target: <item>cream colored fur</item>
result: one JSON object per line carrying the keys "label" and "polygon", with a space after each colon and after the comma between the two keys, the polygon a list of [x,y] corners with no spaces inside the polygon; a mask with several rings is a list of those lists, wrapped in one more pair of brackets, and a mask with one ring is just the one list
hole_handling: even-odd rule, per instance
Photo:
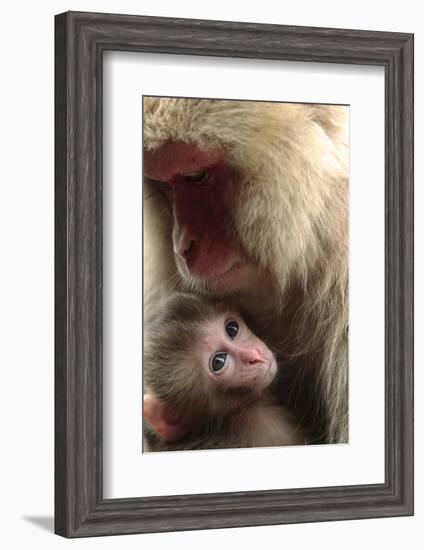
{"label": "cream colored fur", "polygon": [[[233,169],[235,176],[228,184],[234,187],[234,231],[248,256],[258,267],[258,277],[244,298],[245,305],[270,334],[274,343],[287,356],[298,360],[301,369],[315,369],[318,387],[315,407],[326,415],[325,441],[344,442],[348,440],[348,347],[347,343],[348,305],[348,109],[344,107],[257,102],[155,98],[145,98],[144,119],[144,145],[146,150],[154,150],[170,140],[197,144],[203,150],[223,148],[227,164]],[[148,312],[160,295],[179,287],[179,282],[173,258],[171,236],[172,218],[152,185],[147,180],[145,190],[145,303]]]}

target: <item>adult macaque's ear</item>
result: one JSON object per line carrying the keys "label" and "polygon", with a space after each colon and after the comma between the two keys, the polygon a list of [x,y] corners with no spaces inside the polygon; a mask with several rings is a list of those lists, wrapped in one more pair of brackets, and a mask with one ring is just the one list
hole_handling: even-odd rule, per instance
{"label": "adult macaque's ear", "polygon": [[190,429],[191,426],[180,417],[175,412],[167,403],[150,394],[144,395],[144,419],[158,435],[167,441],[176,441],[186,435]]}

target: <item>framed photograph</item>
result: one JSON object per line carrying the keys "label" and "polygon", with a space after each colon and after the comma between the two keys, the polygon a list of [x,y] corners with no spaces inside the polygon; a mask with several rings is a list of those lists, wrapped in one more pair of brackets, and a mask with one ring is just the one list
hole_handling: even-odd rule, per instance
{"label": "framed photograph", "polygon": [[66,537],[78,537],[413,515],[413,34],[67,12],[55,19],[55,532]]}

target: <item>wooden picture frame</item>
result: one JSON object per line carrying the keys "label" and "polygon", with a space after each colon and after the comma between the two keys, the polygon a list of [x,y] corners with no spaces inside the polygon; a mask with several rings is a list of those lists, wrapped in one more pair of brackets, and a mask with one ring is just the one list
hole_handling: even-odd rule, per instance
{"label": "wooden picture frame", "polygon": [[[413,34],[348,30],[87,13],[68,12],[55,17],[55,299],[55,533],[67,537],[76,537],[262,525],[412,515],[413,511]],[[385,76],[385,482],[381,484],[121,499],[104,499],[102,488],[102,119],[102,55],[105,50],[112,50],[371,65],[384,66]]]}

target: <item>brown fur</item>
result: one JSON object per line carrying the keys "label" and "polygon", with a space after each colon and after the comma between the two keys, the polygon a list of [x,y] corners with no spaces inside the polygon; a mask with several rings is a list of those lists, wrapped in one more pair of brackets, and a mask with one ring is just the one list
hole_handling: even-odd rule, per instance
{"label": "brown fur", "polygon": [[229,303],[197,297],[192,294],[174,293],[170,298],[161,301],[154,317],[146,321],[144,344],[144,393],[153,396],[168,406],[182,419],[189,419],[189,428],[183,436],[175,441],[167,441],[155,432],[148,422],[144,423],[145,448],[149,451],[162,451],[237,448],[268,446],[297,445],[305,443],[305,436],[286,409],[273,400],[271,393],[267,389],[259,398],[246,391],[236,398],[232,394],[230,404],[228,394],[213,391],[203,376],[196,353],[203,331],[207,330],[208,322],[221,313],[228,313]]}
{"label": "brown fur", "polygon": [[[287,382],[291,389],[289,402],[304,418],[305,425],[319,442],[346,442],[348,438],[348,351],[347,336],[348,314],[348,182],[347,107],[238,101],[144,98],[144,148],[151,152],[170,140],[193,143],[205,151],[220,147],[225,151],[225,161],[234,174],[233,229],[248,257],[257,267],[257,276],[249,282],[249,291],[236,296],[240,307],[251,316],[258,328],[267,336],[272,349],[280,349],[292,378]],[[153,310],[159,297],[181,287],[182,283],[176,271],[172,249],[172,217],[154,185],[145,180],[145,306],[147,312]]]}

